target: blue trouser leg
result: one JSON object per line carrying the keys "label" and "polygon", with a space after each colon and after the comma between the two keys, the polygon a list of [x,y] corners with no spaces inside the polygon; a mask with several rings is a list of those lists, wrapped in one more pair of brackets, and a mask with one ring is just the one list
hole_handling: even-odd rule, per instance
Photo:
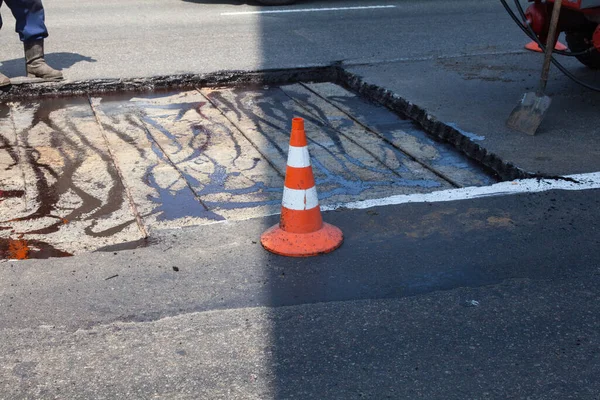
{"label": "blue trouser leg", "polygon": [[[42,0],[3,0],[6,4],[10,9],[16,21],[16,26],[15,30],[19,34],[21,41],[31,41],[46,38],[48,35],[47,29],[45,25],[45,20],[44,9],[42,4]],[[3,25],[0,17],[0,27]],[[2,0],[0,0],[0,5],[2,4]]]}

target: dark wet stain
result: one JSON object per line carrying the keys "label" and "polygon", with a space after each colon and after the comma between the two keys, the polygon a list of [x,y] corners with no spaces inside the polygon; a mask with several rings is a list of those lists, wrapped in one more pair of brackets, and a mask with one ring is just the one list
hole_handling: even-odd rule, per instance
{"label": "dark wet stain", "polygon": [[118,224],[99,232],[96,232],[93,230],[97,223],[95,222],[86,227],[84,231],[87,236],[98,238],[107,238],[112,236],[123,231],[127,227],[133,224],[137,224],[136,218],[129,220],[122,223]]}
{"label": "dark wet stain", "polygon": [[58,249],[47,243],[36,240],[12,239],[0,238],[0,259],[26,260],[27,259],[44,259],[56,257],[67,257],[73,255]]}
{"label": "dark wet stain", "polygon": [[[85,220],[91,221],[87,233],[94,237],[105,237],[115,233],[94,232],[93,227],[97,225],[96,220],[108,216],[122,207],[124,188],[120,180],[109,155],[102,149],[95,147],[87,138],[85,132],[81,132],[72,120],[78,117],[92,117],[91,111],[88,107],[87,100],[82,98],[73,99],[56,99],[25,105],[26,109],[34,109],[32,121],[29,126],[16,133],[21,137],[25,150],[26,164],[32,169],[35,176],[36,194],[39,205],[37,209],[29,215],[11,221],[27,221],[50,217],[57,221],[43,228],[20,233],[35,234],[48,234],[57,232],[66,221],[73,221],[82,219],[86,215]],[[90,157],[90,153],[99,156],[104,163],[111,178],[112,185],[109,190],[106,203],[79,187],[75,182],[75,176],[86,160]],[[52,129],[49,134],[51,147],[57,150],[63,163],[60,175],[52,165],[40,163],[40,152],[29,144],[29,132],[40,125],[44,125]],[[73,105],[84,106],[86,111],[70,115],[66,121],[68,132],[59,127],[53,118],[52,113]],[[60,200],[68,192],[73,192],[81,201],[81,205],[72,210],[63,217],[56,215],[56,211],[62,211],[58,204]]]}
{"label": "dark wet stain", "polygon": [[[0,132],[0,150],[6,151],[12,161],[5,169],[10,170],[14,167],[18,165],[19,159],[17,149],[13,145],[13,140],[7,136],[10,135],[14,140],[14,131],[9,132]],[[0,102],[0,120],[8,120],[10,117],[10,107],[6,104]]]}
{"label": "dark wet stain", "polygon": [[19,198],[23,197],[25,192],[22,190],[0,190],[0,202],[2,199],[11,198]]}
{"label": "dark wet stain", "polygon": [[[301,92],[288,88],[281,88],[286,95],[309,113],[315,116],[317,124],[323,126],[327,127],[328,131],[336,132],[334,136],[342,135],[344,130],[349,128],[356,127],[356,123],[349,117],[339,116],[333,117],[329,115],[314,102],[313,102],[310,94]],[[398,149],[383,141],[376,146],[392,153],[398,163],[398,167],[392,170],[396,174],[402,178],[402,174],[410,172],[409,168],[406,166],[406,162],[413,159]],[[384,115],[378,115],[378,121],[385,121],[391,118],[388,112],[383,112]],[[377,172],[387,172],[386,168],[379,168]],[[349,135],[345,135],[349,140],[353,140]],[[370,133],[364,131],[364,134],[369,135]],[[336,105],[330,102],[334,107]],[[322,97],[317,94],[316,96]]]}
{"label": "dark wet stain", "polygon": [[195,194],[189,190],[186,185],[184,189],[176,190],[161,187],[156,181],[154,175],[148,173],[147,177],[149,185],[157,191],[157,195],[148,198],[159,205],[151,212],[157,215],[158,221],[173,220],[188,217],[196,217],[214,220],[223,220],[224,218],[210,211],[201,204]]}
{"label": "dark wet stain", "polygon": [[[146,157],[144,149],[138,145],[139,139],[127,133],[125,129],[135,129],[142,132],[151,145],[151,149],[158,159],[168,163],[172,163],[149,130],[146,125],[154,128],[164,135],[175,148],[175,155],[182,151],[184,147],[176,136],[147,114],[146,109],[171,110],[178,110],[175,120],[179,121],[190,110],[197,110],[203,105],[197,102],[168,104],[164,105],[151,104],[145,100],[156,99],[165,96],[172,96],[175,92],[166,92],[161,94],[145,95],[141,97],[135,96],[137,101],[132,101],[134,95],[116,95],[106,96],[101,99],[100,108],[103,114],[110,119],[110,124],[102,122],[106,131],[117,136],[122,141],[133,144],[140,157]],[[157,220],[174,220],[186,217],[201,217],[216,220],[224,219],[207,210],[197,196],[184,183],[178,190],[172,187],[177,184],[181,184],[181,180],[175,180],[170,187],[162,187],[155,178],[153,171],[159,164],[148,165],[143,179],[144,183],[155,190],[156,194],[148,198],[159,205],[151,213],[157,215]],[[197,125],[191,129],[200,129]],[[124,122],[125,130],[121,127]]]}
{"label": "dark wet stain", "polygon": [[[172,165],[185,181],[187,187],[175,190],[171,187],[164,188],[157,183],[152,173],[153,166],[149,168],[145,176],[145,182],[158,193],[150,198],[159,205],[155,210],[159,220],[171,220],[191,216],[222,221],[225,218],[210,209],[248,208],[277,203],[268,193],[281,192],[283,188],[270,188],[262,182],[255,182],[250,186],[242,188],[227,188],[226,183],[230,178],[240,175],[238,171],[229,172],[228,168],[209,156],[206,151],[213,145],[212,140],[215,134],[225,135],[232,144],[234,153],[233,164],[242,156],[242,150],[237,138],[224,123],[211,120],[211,127],[207,128],[202,122],[209,119],[201,112],[207,102],[186,102],[166,105],[148,104],[138,97],[132,107],[142,123],[154,130],[144,129],[153,151],[158,158]],[[168,118],[171,123],[180,121],[188,111],[194,111],[200,120],[194,121],[187,127],[192,134],[190,139],[185,142],[167,129],[158,119]],[[265,201],[228,202],[211,202],[211,208],[207,207],[207,203],[199,199],[211,194],[226,194],[232,196],[253,194],[257,197],[263,197]],[[212,165],[213,172],[206,176],[207,182],[202,182],[179,166],[189,162],[198,162],[199,159]],[[166,138],[175,151],[167,155],[158,144]],[[148,110],[177,110],[177,115],[148,113]],[[184,158],[175,163],[172,158],[184,150],[193,150]],[[261,159],[255,159],[252,166],[242,170],[247,171],[256,167]],[[199,208],[198,203],[203,206],[204,210]],[[161,138],[154,137],[157,133]]]}
{"label": "dark wet stain", "polygon": [[140,238],[142,239],[127,242],[104,246],[95,250],[97,252],[113,252],[125,250],[135,250],[135,249],[147,247],[153,244],[157,243],[157,241],[150,238]]}
{"label": "dark wet stain", "polygon": [[[32,229],[16,233],[21,235],[36,234],[49,234],[58,232],[64,225],[74,221],[89,221],[85,233],[93,237],[106,237],[116,233],[112,228],[106,231],[95,232],[94,228],[101,219],[109,216],[122,207],[124,189],[110,157],[104,150],[95,146],[87,137],[87,132],[82,132],[73,121],[84,116],[91,119],[92,115],[85,98],[57,99],[36,103],[18,104],[27,111],[32,111],[32,121],[25,126],[18,126],[16,132],[11,133],[18,137],[22,152],[18,151],[16,146],[7,144],[6,138],[0,140],[13,159],[15,165],[20,162],[28,168],[34,176],[34,180],[28,183],[35,185],[35,203],[38,207],[27,215],[7,221],[2,221],[3,225],[13,225],[18,222],[31,221],[47,218],[55,220],[40,228]],[[97,156],[102,159],[106,170],[111,178],[111,185],[107,190],[106,202],[90,193],[76,182],[77,175],[87,159],[93,156]],[[48,145],[56,151],[61,163],[60,170],[54,165],[42,162],[40,151],[30,142],[30,133],[40,127],[48,132]],[[28,252],[34,256],[30,258],[60,257],[70,254],[52,248],[49,244],[39,241],[28,241],[32,246]],[[60,205],[61,198],[68,193],[75,194],[80,201],[74,208],[66,208]],[[22,197],[25,191],[0,191],[0,200],[10,197]],[[53,113],[64,109],[71,109],[70,115],[65,119],[61,118],[61,125],[57,123]],[[10,118],[10,110],[1,112],[5,118]],[[24,160],[20,160],[19,152],[23,155]],[[73,109],[74,105],[81,108]],[[22,240],[12,243],[22,243]]]}
{"label": "dark wet stain", "polygon": [[[137,110],[137,115],[143,123],[151,127],[169,141],[176,149],[172,155],[167,154],[159,144],[158,139],[152,135],[149,129],[142,125],[148,140],[152,145],[152,150],[158,158],[173,166],[185,182],[180,189],[175,190],[171,187],[164,188],[157,183],[151,169],[148,170],[145,176],[145,181],[157,191],[157,195],[149,198],[160,205],[152,212],[158,215],[158,220],[173,220],[188,217],[198,217],[216,221],[225,220],[222,216],[210,210],[201,199],[201,193],[191,189],[199,183],[195,178],[183,170],[180,165],[188,161],[194,160],[203,154],[210,144],[212,132],[204,127],[198,122],[193,123],[188,127],[193,134],[191,140],[187,143],[182,143],[180,138],[175,135],[156,120],[154,116],[149,116],[145,109],[177,110],[178,112],[174,119],[175,122],[180,121],[188,111],[195,111],[200,116],[199,110],[206,102],[197,102],[170,104],[163,106],[159,105],[136,102]],[[180,161],[174,162],[172,158],[185,149],[192,149],[192,153]],[[173,184],[181,183],[178,178]]]}

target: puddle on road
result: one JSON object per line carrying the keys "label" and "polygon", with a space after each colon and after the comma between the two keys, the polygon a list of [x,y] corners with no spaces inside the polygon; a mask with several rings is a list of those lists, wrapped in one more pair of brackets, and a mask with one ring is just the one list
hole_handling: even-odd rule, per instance
{"label": "puddle on road", "polygon": [[88,98],[53,99],[0,105],[0,258],[11,259],[59,257],[101,249],[110,251],[146,245],[154,230],[212,223],[216,221],[248,219],[278,212],[280,207],[292,117],[305,118],[311,158],[321,205],[327,205],[400,194],[422,193],[462,186],[486,185],[495,182],[484,171],[467,161],[447,145],[437,143],[386,109],[366,102],[334,84],[296,85],[250,89],[208,89]]}

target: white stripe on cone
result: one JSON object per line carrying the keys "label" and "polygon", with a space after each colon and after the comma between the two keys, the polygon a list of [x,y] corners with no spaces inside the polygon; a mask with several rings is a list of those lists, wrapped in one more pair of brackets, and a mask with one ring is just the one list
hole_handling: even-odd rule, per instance
{"label": "white stripe on cone", "polygon": [[313,209],[319,205],[317,192],[314,186],[307,190],[302,190],[292,189],[285,187],[284,188],[282,204],[285,207],[291,210],[297,210],[297,211]]}
{"label": "white stripe on cone", "polygon": [[311,166],[310,158],[307,146],[300,147],[290,146],[289,148],[287,164],[288,166],[298,168],[302,168]]}

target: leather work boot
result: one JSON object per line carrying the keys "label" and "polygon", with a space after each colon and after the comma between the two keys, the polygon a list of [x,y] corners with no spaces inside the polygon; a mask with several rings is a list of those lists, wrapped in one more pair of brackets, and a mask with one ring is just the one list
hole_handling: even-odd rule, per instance
{"label": "leather work boot", "polygon": [[0,88],[6,87],[11,85],[11,83],[10,79],[1,73],[0,74]]}
{"label": "leather work boot", "polygon": [[52,68],[47,64],[44,58],[44,43],[43,38],[39,40],[24,42],[27,77],[35,77],[44,79],[59,80],[63,79],[63,73]]}

